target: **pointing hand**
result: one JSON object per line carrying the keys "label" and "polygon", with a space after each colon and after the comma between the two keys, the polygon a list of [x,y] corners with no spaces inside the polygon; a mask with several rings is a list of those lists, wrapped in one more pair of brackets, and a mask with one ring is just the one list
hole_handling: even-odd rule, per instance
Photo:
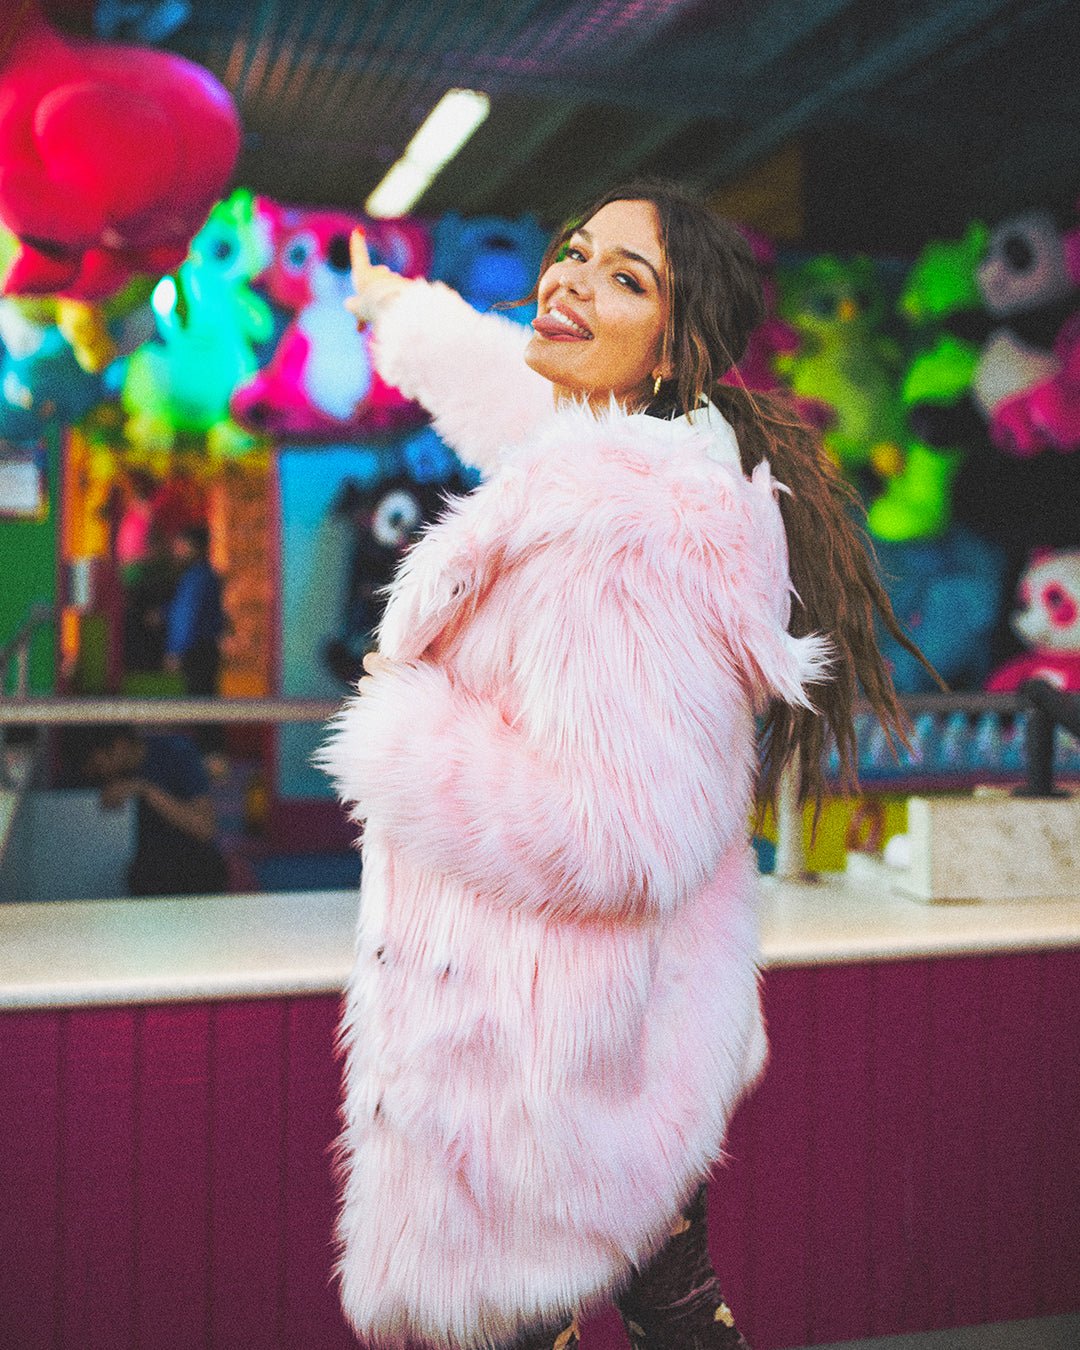
{"label": "pointing hand", "polygon": [[409,284],[408,280],[384,266],[371,263],[366,243],[362,230],[354,229],[350,237],[351,276],[355,294],[344,301],[345,307],[356,316],[361,329],[373,319],[381,307],[402,292]]}

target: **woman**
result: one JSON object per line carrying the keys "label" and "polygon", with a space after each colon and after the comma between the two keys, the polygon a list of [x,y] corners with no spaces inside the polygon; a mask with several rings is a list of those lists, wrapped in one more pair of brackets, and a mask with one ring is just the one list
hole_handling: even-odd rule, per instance
{"label": "woman", "polygon": [[848,511],[851,500],[811,437],[780,406],[719,384],[763,314],[753,256],[737,231],[673,189],[639,185],[607,195],[552,247],[541,273],[533,332],[471,310],[450,290],[373,268],[355,240],[353,313],[372,325],[381,376],[430,409],[440,434],[487,478],[421,538],[399,571],[359,696],[344,712],[326,759],[365,834],[357,964],[348,995],[341,1274],[344,1308],[358,1332],[376,1345],[413,1337],[448,1346],[572,1344],[579,1310],[614,1292],[634,1342],[651,1347],[742,1345],[705,1258],[702,1182],[720,1152],[730,1112],[761,1071],[766,1047],[757,989],[754,861],[747,837],[756,777],[754,711],[765,713],[765,793],[795,753],[808,791],[820,789],[824,723],[833,731],[850,772],[857,680],[892,729],[900,714],[872,638],[875,609],[897,628]]}

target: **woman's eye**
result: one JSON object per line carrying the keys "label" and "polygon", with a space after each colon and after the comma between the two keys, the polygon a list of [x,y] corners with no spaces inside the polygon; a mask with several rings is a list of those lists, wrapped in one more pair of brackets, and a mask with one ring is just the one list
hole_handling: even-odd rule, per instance
{"label": "woman's eye", "polygon": [[616,274],[616,280],[622,285],[639,294],[643,293],[644,288],[633,275],[622,272]]}
{"label": "woman's eye", "polygon": [[571,245],[567,247],[564,256],[575,261],[584,261],[585,256],[583,252],[580,248]]}

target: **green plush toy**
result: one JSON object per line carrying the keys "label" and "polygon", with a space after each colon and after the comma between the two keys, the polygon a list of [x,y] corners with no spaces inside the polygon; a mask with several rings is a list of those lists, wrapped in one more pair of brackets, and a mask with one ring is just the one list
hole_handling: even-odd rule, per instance
{"label": "green plush toy", "polygon": [[781,278],[781,315],[798,330],[802,340],[798,351],[777,357],[777,365],[796,395],[821,401],[835,410],[835,421],[822,435],[826,448],[845,473],[854,478],[878,459],[894,459],[902,432],[902,415],[897,396],[898,376],[901,363],[899,348],[879,331],[885,312],[884,298],[872,260],[860,257],[846,262],[832,255],[814,258]]}
{"label": "green plush toy", "polygon": [[956,409],[968,395],[979,359],[979,347],[944,330],[942,326],[951,316],[980,308],[982,301],[977,286],[977,269],[987,249],[989,230],[982,222],[973,222],[960,240],[934,240],[925,247],[906,277],[898,309],[914,330],[920,345],[903,376],[900,393],[906,425],[901,451],[881,493],[868,509],[868,528],[878,539],[898,543],[940,535],[950,524],[952,484],[965,456],[961,448],[927,440],[928,426],[937,410]]}
{"label": "green plush toy", "polygon": [[899,304],[900,312],[913,326],[922,327],[960,311],[981,308],[982,301],[976,282],[976,270],[985,253],[989,237],[989,228],[981,222],[973,222],[962,239],[953,241],[933,241],[924,248],[907,276]]}
{"label": "green plush toy", "polygon": [[[891,542],[902,542],[938,535],[949,526],[951,514],[951,487],[965,456],[960,448],[935,446],[922,439],[909,427],[894,474],[887,476],[885,490],[869,505],[867,523],[869,530],[877,538]],[[918,406],[951,407],[966,394],[980,353],[976,345],[944,334],[930,347],[916,354],[904,376],[899,395],[905,410]]]}
{"label": "green plush toy", "polygon": [[269,262],[270,250],[250,192],[240,189],[214,207],[174,279],[166,276],[158,285],[152,301],[160,340],[140,347],[131,357],[121,394],[130,442],[145,450],[170,449],[179,434],[205,436],[211,453],[241,453],[255,442],[229,418],[229,398],[238,385],[255,374],[257,363],[254,344],[271,338],[273,323],[270,307],[248,284]]}

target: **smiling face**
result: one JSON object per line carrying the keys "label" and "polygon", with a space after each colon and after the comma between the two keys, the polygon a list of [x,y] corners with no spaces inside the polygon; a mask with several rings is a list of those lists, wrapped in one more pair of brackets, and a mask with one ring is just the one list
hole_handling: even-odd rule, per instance
{"label": "smiling face", "polygon": [[541,276],[538,288],[538,313],[525,355],[527,364],[554,384],[557,399],[585,396],[594,406],[606,405],[611,396],[628,408],[649,401],[656,375],[671,374],[662,356],[668,311],[665,264],[656,209],[647,201],[617,200],[603,206],[570,236],[559,257]]}

